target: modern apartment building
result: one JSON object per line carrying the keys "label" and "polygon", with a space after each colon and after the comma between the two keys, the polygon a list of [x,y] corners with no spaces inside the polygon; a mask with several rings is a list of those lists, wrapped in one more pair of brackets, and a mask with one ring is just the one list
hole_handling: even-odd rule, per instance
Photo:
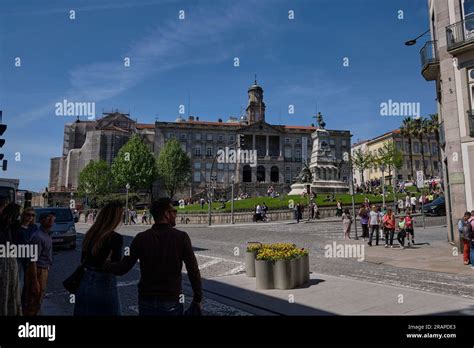
{"label": "modern apartment building", "polygon": [[474,209],[474,65],[474,0],[428,0],[431,39],[423,47],[420,52],[422,65],[421,73],[427,81],[434,81],[440,125],[440,131],[443,165],[443,175],[447,200],[448,240],[459,243],[459,238],[456,228],[456,224],[466,210]]}

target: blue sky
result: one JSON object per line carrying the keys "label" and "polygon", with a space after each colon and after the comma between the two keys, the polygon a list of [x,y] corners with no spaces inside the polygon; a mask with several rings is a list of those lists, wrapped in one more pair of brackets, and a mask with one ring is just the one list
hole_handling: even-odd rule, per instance
{"label": "blue sky", "polygon": [[[257,73],[259,83],[264,89],[267,122],[274,124],[311,125],[316,110],[323,112],[328,129],[350,129],[354,140],[373,137],[398,127],[403,117],[381,117],[380,103],[389,101],[420,102],[422,116],[436,111],[434,83],[423,80],[421,75],[419,51],[428,37],[421,38],[416,46],[406,47],[403,43],[428,29],[427,0],[238,0],[113,0],[95,1],[83,0],[0,0],[0,108],[3,112],[3,122],[8,124],[3,151],[9,160],[8,172],[0,172],[0,176],[20,178],[22,188],[38,191],[48,184],[50,159],[61,155],[64,123],[74,121],[73,117],[55,115],[55,104],[63,100],[96,103],[96,113],[116,109],[128,112],[141,123],[152,123],[157,119],[171,122],[179,116],[179,104],[187,105],[191,94],[191,114],[210,121],[238,115],[247,102],[247,90]],[[288,115],[288,105],[295,105],[295,115]],[[125,68],[122,60],[130,56],[131,66]],[[178,20],[179,10],[185,10],[185,20]],[[288,10],[294,10],[295,20],[288,20]],[[15,67],[15,57],[21,57],[21,67]],[[76,12],[76,20],[69,19],[70,9]],[[234,67],[234,57],[240,58],[240,67]],[[349,58],[349,67],[342,66],[344,57]],[[21,161],[15,161],[15,152],[21,152]],[[404,19],[397,19],[399,10],[403,11]]]}

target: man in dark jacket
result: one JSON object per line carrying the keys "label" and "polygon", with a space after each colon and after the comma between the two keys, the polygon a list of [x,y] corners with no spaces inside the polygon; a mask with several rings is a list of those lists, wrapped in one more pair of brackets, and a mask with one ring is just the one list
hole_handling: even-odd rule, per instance
{"label": "man in dark jacket", "polygon": [[165,315],[178,316],[184,313],[181,270],[184,262],[193,291],[193,305],[199,308],[202,300],[202,294],[201,277],[196,258],[194,254],[189,236],[186,232],[175,229],[177,210],[173,207],[171,198],[162,198],[152,204],[150,210],[155,222],[151,229],[140,233],[133,239],[130,248],[130,255],[123,258],[121,262],[106,264],[105,268],[113,274],[122,275],[130,271],[139,259],[140,263],[141,278],[138,285],[139,301],[139,315]]}

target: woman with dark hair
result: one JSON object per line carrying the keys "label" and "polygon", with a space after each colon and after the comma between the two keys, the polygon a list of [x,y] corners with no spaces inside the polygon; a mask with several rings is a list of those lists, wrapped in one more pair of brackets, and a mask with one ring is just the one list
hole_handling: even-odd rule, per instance
{"label": "woman with dark hair", "polygon": [[[36,214],[34,208],[26,208],[22,212],[18,229],[13,237],[15,244],[20,246],[29,244],[30,240],[33,235],[38,229],[37,225],[35,223],[35,218]],[[29,263],[29,259],[25,258],[18,258],[19,274],[20,289],[22,298],[22,306],[24,310],[26,306],[26,293],[25,288],[26,280],[25,282],[28,267]]]}
{"label": "woman with dark hair", "polygon": [[74,311],[74,315],[78,316],[95,315],[121,315],[121,308],[118,294],[116,278],[113,274],[105,271],[103,267],[107,261],[112,262],[117,262],[121,260],[122,254],[123,237],[114,231],[122,223],[123,207],[119,202],[114,202],[106,205],[99,213],[94,223],[86,234],[84,239],[81,259],[85,272],[76,294]]}
{"label": "woman with dark hair", "polygon": [[[22,314],[20,288],[18,270],[18,264],[16,258],[8,257],[0,257],[0,316],[4,316],[8,315],[17,316]],[[3,245],[7,249],[7,244],[13,244],[13,240],[14,234],[18,227],[18,220],[20,213],[20,206],[11,202],[4,208],[0,217],[0,245]]]}

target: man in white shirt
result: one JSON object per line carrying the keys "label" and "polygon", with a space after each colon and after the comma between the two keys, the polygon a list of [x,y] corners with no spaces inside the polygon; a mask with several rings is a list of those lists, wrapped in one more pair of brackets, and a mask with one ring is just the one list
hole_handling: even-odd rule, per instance
{"label": "man in white shirt", "polygon": [[411,205],[412,213],[415,213],[416,212],[416,208],[417,202],[415,195],[413,194],[411,198]]}
{"label": "man in white shirt", "polygon": [[377,210],[376,206],[374,204],[369,214],[369,229],[370,233],[368,245],[372,247],[372,240],[375,232],[376,240],[376,245],[378,245],[379,241],[379,227],[381,218],[380,214]]}

